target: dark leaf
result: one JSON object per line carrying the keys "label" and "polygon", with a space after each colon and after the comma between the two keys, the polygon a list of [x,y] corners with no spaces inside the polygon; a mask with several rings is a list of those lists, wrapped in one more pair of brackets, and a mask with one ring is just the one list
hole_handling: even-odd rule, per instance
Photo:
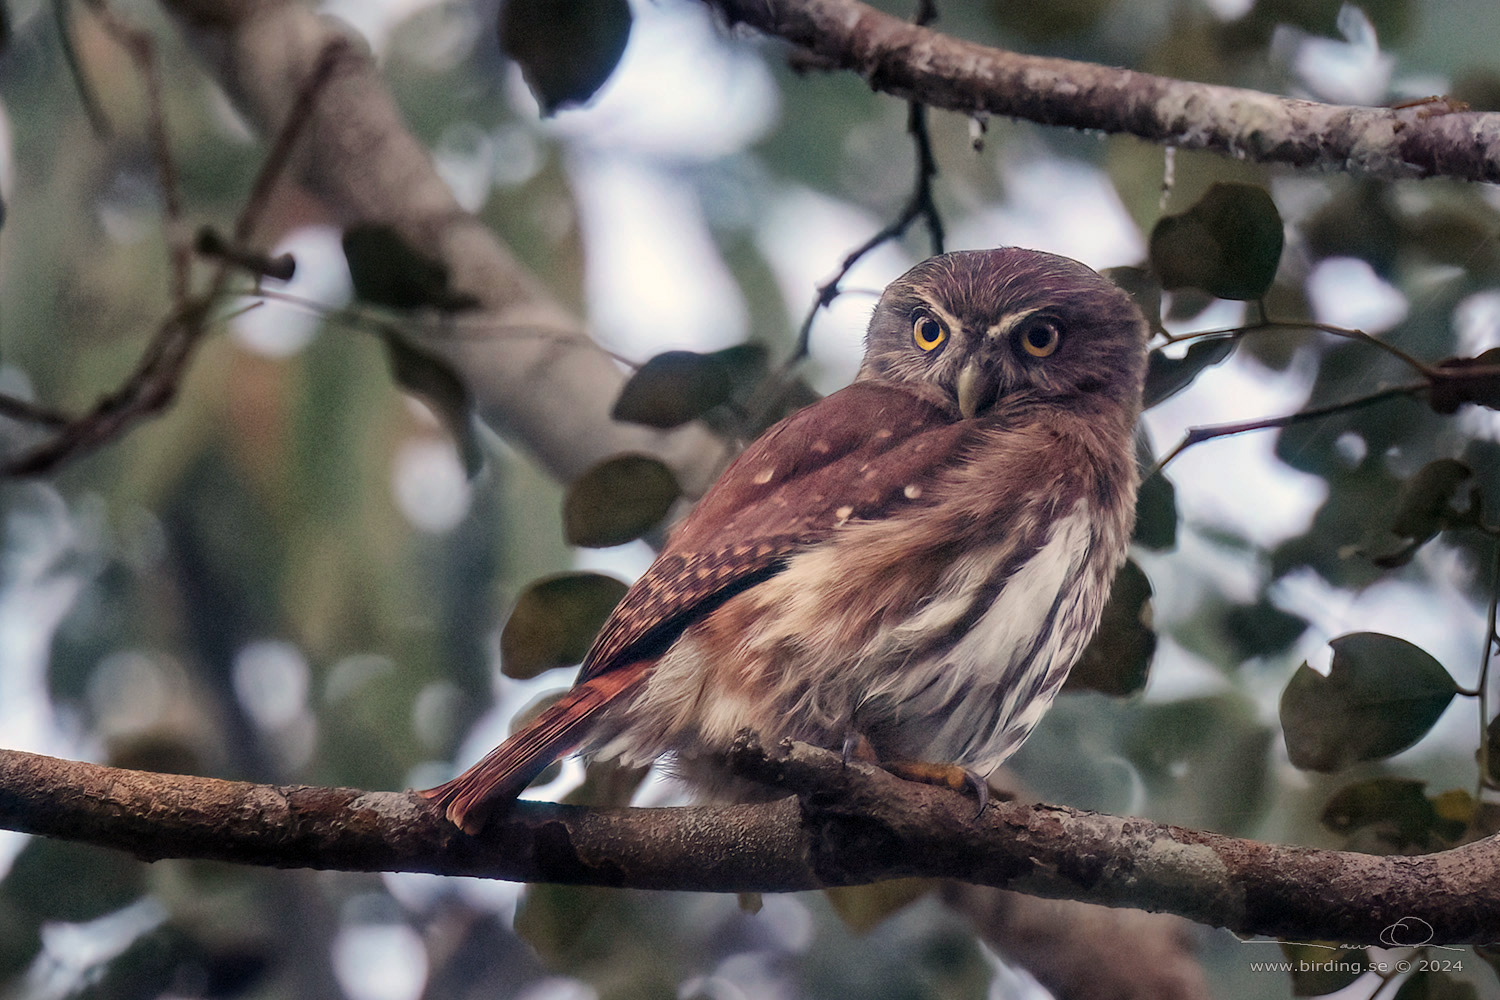
{"label": "dark leaf", "polygon": [[1150,271],[1144,268],[1122,266],[1104,269],[1100,273],[1127,292],[1141,310],[1147,321],[1150,329],[1153,333],[1165,332],[1162,325],[1161,310],[1162,288],[1156,276]]}
{"label": "dark leaf", "polygon": [[235,245],[211,226],[204,225],[200,228],[195,238],[194,249],[197,254],[225,261],[258,277],[272,278],[281,281],[289,281],[295,276],[296,266],[294,257],[287,252],[274,257],[244,246]]}
{"label": "dark leaf", "polygon": [[1111,695],[1126,696],[1144,688],[1157,641],[1156,634],[1151,626],[1151,585],[1145,574],[1133,560],[1127,560],[1117,574],[1098,630],[1073,668],[1065,684],[1067,691],[1092,690]]}
{"label": "dark leaf", "polygon": [[1317,258],[1336,257],[1355,257],[1367,261],[1381,276],[1389,275],[1402,249],[1402,241],[1391,237],[1400,231],[1400,222],[1393,208],[1390,185],[1380,180],[1357,181],[1342,189],[1326,204],[1312,215],[1301,227],[1310,252]]}
{"label": "dark leaf", "polygon": [[1368,955],[1363,949],[1350,949],[1336,944],[1325,946],[1314,943],[1281,942],[1280,946],[1291,968],[1292,994],[1297,997],[1320,996],[1335,992],[1354,982],[1368,967]]}
{"label": "dark leaf", "polygon": [[648,456],[631,454],[607,459],[586,472],[570,486],[565,497],[563,511],[565,534],[571,544],[589,547],[604,547],[622,544],[640,537],[663,520],[680,494],[680,489],[671,471],[661,461]]}
{"label": "dark leaf", "polygon": [[1149,409],[1184,390],[1206,369],[1219,363],[1233,353],[1240,337],[1215,337],[1210,340],[1196,340],[1181,358],[1170,358],[1159,349],[1146,356],[1146,390],[1142,398],[1142,405]]}
{"label": "dark leaf", "polygon": [[1227,832],[1247,832],[1256,828],[1268,801],[1273,730],[1259,719],[1257,710],[1247,699],[1235,693],[1133,705],[1128,725],[1120,732],[1119,749],[1136,768],[1155,815],[1164,822],[1187,823]]}
{"label": "dark leaf", "polygon": [[1451,510],[1450,503],[1458,486],[1473,475],[1467,464],[1455,459],[1445,458],[1428,463],[1403,486],[1391,524],[1391,531],[1399,536],[1416,539],[1428,539],[1443,526],[1446,517]]}
{"label": "dark leaf", "polygon": [[1164,288],[1197,288],[1224,299],[1250,300],[1262,297],[1275,278],[1284,243],[1282,222],[1271,196],[1261,187],[1235,183],[1216,183],[1183,215],[1163,217],[1151,232],[1149,259]]}
{"label": "dark leaf", "polygon": [[1477,1000],[1478,994],[1475,984],[1460,980],[1448,973],[1431,968],[1422,968],[1410,976],[1401,986],[1393,1000]]}
{"label": "dark leaf", "polygon": [[431,409],[452,436],[467,474],[472,478],[483,466],[484,456],[472,418],[473,403],[466,384],[445,360],[415,346],[393,329],[385,328],[382,333],[393,378],[400,387],[418,398]]}
{"label": "dark leaf", "polygon": [[1486,727],[1486,751],[1487,767],[1490,779],[1496,782],[1500,782],[1500,714],[1489,721]]}
{"label": "dark leaf", "polygon": [[242,996],[261,985],[276,964],[277,956],[274,948],[268,944],[263,946],[241,945],[205,950],[199,960],[202,973],[201,995],[211,1000]]}
{"label": "dark leaf", "polygon": [[1170,358],[1159,349],[1152,351],[1148,356],[1148,366],[1143,397],[1143,406],[1147,409],[1169,398],[1188,386],[1202,371],[1227,359],[1238,342],[1238,337],[1227,336],[1194,341],[1181,358]]}
{"label": "dark leaf", "polygon": [[750,407],[752,414],[761,418],[746,430],[751,435],[759,434],[778,421],[818,401],[822,396],[806,380],[799,376],[784,384],[774,385],[775,379],[767,380],[766,392],[771,394],[753,400]]}
{"label": "dark leaf", "polygon": [[1280,715],[1291,762],[1300,769],[1333,772],[1358,761],[1381,759],[1403,751],[1421,739],[1439,717],[1458,689],[1450,675],[1431,655],[1407,641],[1380,633],[1363,632],[1344,635],[1329,642],[1335,654],[1327,678],[1303,663],[1286,687],[1280,701]]}
{"label": "dark leaf", "polygon": [[1233,643],[1241,657],[1248,658],[1272,655],[1286,650],[1308,628],[1308,621],[1299,616],[1276,607],[1263,598],[1253,605],[1237,605],[1227,611],[1224,618],[1224,627],[1227,638]]}
{"label": "dark leaf", "polygon": [[708,356],[717,360],[730,375],[733,393],[737,396],[748,392],[759,386],[767,375],[769,355],[765,346],[758,343],[742,343],[712,353]]}
{"label": "dark leaf", "polygon": [[548,669],[576,664],[582,661],[602,625],[628,588],[622,581],[595,573],[573,572],[546,577],[533,583],[520,595],[501,633],[502,672],[509,677],[521,679],[532,677]]}
{"label": "dark leaf", "polygon": [[1078,35],[1091,29],[1111,7],[1111,0],[1050,0],[1046,3],[1015,3],[1008,0],[992,0],[987,6],[997,24],[1008,31],[1012,31],[1031,42],[1047,42]]}
{"label": "dark leaf", "polygon": [[606,942],[625,922],[625,914],[621,912],[627,901],[627,895],[611,889],[598,887],[539,884],[530,887],[517,909],[514,921],[514,932],[532,946],[543,961],[553,968],[575,968],[580,958],[596,957],[601,935]]}
{"label": "dark leaf", "polygon": [[1440,814],[1434,803],[1424,794],[1425,782],[1398,778],[1381,777],[1343,787],[1325,803],[1320,819],[1323,825],[1334,832],[1348,834],[1374,827],[1381,843],[1389,845],[1389,853],[1402,852],[1414,847],[1430,849],[1455,842],[1463,833],[1468,821],[1448,818]]}
{"label": "dark leaf", "polygon": [[823,893],[842,922],[857,934],[868,933],[891,916],[932,892],[939,884],[938,880],[923,878],[900,878],[864,885],[827,888]]}
{"label": "dark leaf", "polygon": [[1474,403],[1492,409],[1500,409],[1500,347],[1489,349],[1472,358],[1449,358],[1437,363],[1438,372],[1429,391],[1429,402],[1434,411],[1441,414],[1452,414],[1463,403]]}
{"label": "dark leaf", "polygon": [[450,288],[450,273],[446,264],[411,245],[394,226],[384,223],[366,222],[349,226],[343,234],[342,243],[356,297],[366,302],[395,309],[435,308],[449,313],[473,308],[479,304],[474,296]]}
{"label": "dark leaf", "polygon": [[1500,945],[1481,945],[1474,947],[1474,951],[1477,956],[1488,964],[1497,977],[1500,978]]}
{"label": "dark leaf", "polygon": [[615,419],[663,429],[680,426],[728,400],[733,389],[733,382],[727,362],[720,355],[671,350],[653,357],[640,367],[626,383],[616,401],[611,415]]}
{"label": "dark leaf", "polygon": [[586,805],[595,808],[612,808],[628,806],[634,793],[649,772],[649,767],[634,767],[623,765],[616,760],[592,760],[588,764],[584,781],[564,797],[563,801],[568,804]]}
{"label": "dark leaf", "polygon": [[47,920],[76,923],[89,921],[120,909],[140,897],[146,890],[146,865],[124,854],[75,843],[38,838],[30,841],[16,858],[4,883],[6,895],[22,912]]}
{"label": "dark leaf", "polygon": [[1140,485],[1137,500],[1133,541],[1149,549],[1156,551],[1169,550],[1176,545],[1178,514],[1175,501],[1175,488],[1162,472],[1158,471],[1146,478]]}
{"label": "dark leaf", "polygon": [[609,78],[624,51],[631,31],[632,17],[627,0],[507,0],[500,10],[499,35],[502,50],[518,64],[527,83],[539,103],[543,116],[550,116],[560,109],[586,103]]}

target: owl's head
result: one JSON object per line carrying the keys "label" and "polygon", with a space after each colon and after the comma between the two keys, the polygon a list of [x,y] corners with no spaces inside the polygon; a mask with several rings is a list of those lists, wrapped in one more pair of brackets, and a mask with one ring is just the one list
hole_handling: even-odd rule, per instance
{"label": "owl's head", "polygon": [[1132,417],[1139,403],[1146,358],[1147,323],[1131,299],[1118,287],[1083,264],[1051,254],[1015,248],[951,252],[920,263],[887,287],[872,317],[859,378],[910,384],[928,396],[935,389],[966,418],[986,413],[1001,400],[1115,406]]}

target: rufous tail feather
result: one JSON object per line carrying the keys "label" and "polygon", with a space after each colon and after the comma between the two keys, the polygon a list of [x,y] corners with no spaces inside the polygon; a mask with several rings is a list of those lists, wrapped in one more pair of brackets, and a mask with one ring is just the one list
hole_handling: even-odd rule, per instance
{"label": "rufous tail feather", "polygon": [[515,799],[547,766],[581,746],[588,737],[595,714],[622,695],[634,690],[652,661],[644,661],[609,670],[578,685],[464,773],[440,785],[416,793],[443,806],[448,819],[469,834],[478,833],[495,810]]}

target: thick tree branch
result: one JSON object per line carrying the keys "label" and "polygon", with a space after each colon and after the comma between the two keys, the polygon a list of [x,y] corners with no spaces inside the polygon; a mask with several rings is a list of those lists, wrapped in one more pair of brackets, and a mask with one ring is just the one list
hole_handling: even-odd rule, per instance
{"label": "thick tree branch", "polygon": [[1500,181],[1500,113],[1438,113],[1428,105],[1391,109],[1339,106],[1285,98],[1249,90],[1184,81],[1081,62],[1022,55],[963,41],[898,19],[853,0],[707,0],[732,22],[742,22],[812,52],[821,64],[856,71],[878,91],[961,113],[1002,115],[1050,125],[1130,134],[1155,143],[1190,149],[1208,149],[1245,159],[1309,169],[1338,170],[1391,179],[1440,176],[1473,181]]}
{"label": "thick tree branch", "polygon": [[608,413],[625,377],[615,362],[589,339],[586,331],[476,218],[461,209],[435,170],[429,153],[409,131],[372,59],[342,27],[294,0],[162,0],[162,6],[181,24],[194,48],[242,113],[266,136],[276,136],[294,111],[301,86],[329,45],[353,44],[319,99],[291,164],[291,176],[313,192],[341,224],[376,220],[394,225],[407,242],[447,264],[454,291],[474,296],[482,304],[453,328],[438,324],[422,342],[452,362],[471,390],[485,419],[529,449],[557,477],[567,482],[604,457],[633,450],[666,460],[690,494],[702,492],[721,463],[723,443],[698,424],[667,433],[612,421]]}
{"label": "thick tree branch", "polygon": [[741,772],[797,793],[797,797],[764,804],[674,809],[590,809],[524,802],[476,839],[464,836],[413,794],[326,788],[282,787],[136,772],[0,750],[0,827],[118,848],[149,860],[169,857],[217,859],[257,865],[366,871],[401,870],[607,886],[707,891],[790,891],[907,876],[944,877],[1047,897],[1169,912],[1241,933],[1375,945],[1396,921],[1419,919],[1431,927],[1433,944],[1479,943],[1500,939],[1500,887],[1491,876],[1500,863],[1500,837],[1421,857],[1386,857],[1273,845],[1056,806],[1002,803],[975,818],[972,801],[944,790],[903,781],[873,767],[842,764],[838,755],[797,744],[766,753],[750,740],[732,761]]}

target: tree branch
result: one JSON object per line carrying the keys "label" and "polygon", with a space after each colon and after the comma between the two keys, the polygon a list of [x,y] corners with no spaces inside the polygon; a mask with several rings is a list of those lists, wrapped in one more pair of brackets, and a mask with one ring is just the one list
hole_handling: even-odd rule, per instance
{"label": "tree branch", "polygon": [[961,113],[1002,115],[1048,125],[1129,134],[1155,143],[1189,149],[1207,149],[1254,161],[1396,179],[1440,176],[1473,181],[1500,182],[1500,113],[1440,113],[1428,104],[1402,108],[1364,108],[1290,99],[1248,90],[1179,80],[1069,60],[1022,55],[956,39],[898,19],[853,0],[707,0],[731,22],[744,23],[812,52],[820,64],[857,72],[876,90]]}
{"label": "tree branch", "polygon": [[1375,945],[1397,920],[1426,921],[1436,944],[1480,943],[1500,939],[1500,888],[1490,876],[1500,863],[1500,837],[1421,857],[1387,857],[1274,845],[1050,805],[997,804],[976,819],[971,800],[938,788],[906,782],[874,767],[842,763],[839,755],[795,743],[768,752],[746,739],[730,762],[739,772],[796,793],[796,797],[763,804],[666,809],[600,809],[523,802],[479,837],[466,837],[411,793],[273,786],[131,771],[0,750],[0,827],[122,849],[148,861],[168,857],[224,860],[255,865],[365,871],[415,871],[606,886],[722,892],[781,892],[909,876],[944,877],[1047,897],[1168,912],[1241,933]]}
{"label": "tree branch", "polygon": [[561,481],[570,481],[603,458],[623,452],[644,452],[664,459],[692,495],[705,489],[719,466],[724,444],[698,423],[666,433],[610,420],[609,411],[626,377],[612,359],[588,338],[586,331],[476,218],[461,209],[435,170],[429,153],[409,131],[371,57],[345,29],[294,0],[162,0],[162,6],[181,24],[192,46],[242,113],[266,136],[276,136],[296,109],[299,90],[329,44],[348,44],[351,49],[320,96],[291,163],[291,175],[318,197],[340,224],[379,220],[395,226],[405,241],[447,265],[453,290],[475,296],[481,308],[466,314],[461,334],[438,328],[421,337],[424,348],[440,353],[463,377],[486,420],[527,448]]}

